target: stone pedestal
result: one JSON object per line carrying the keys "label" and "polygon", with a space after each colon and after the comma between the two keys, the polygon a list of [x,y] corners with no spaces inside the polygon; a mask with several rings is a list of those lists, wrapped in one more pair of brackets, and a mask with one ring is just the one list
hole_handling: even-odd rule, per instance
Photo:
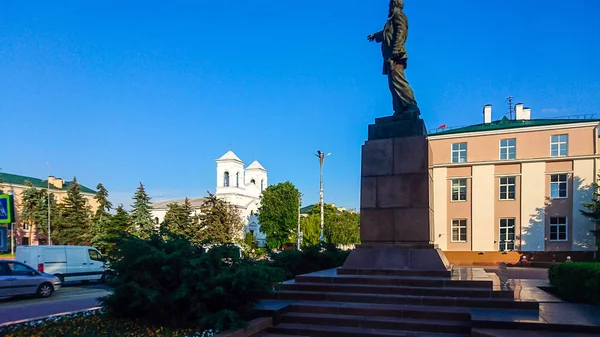
{"label": "stone pedestal", "polygon": [[381,269],[448,270],[448,262],[441,251],[434,247],[433,224],[432,180],[429,165],[430,150],[423,121],[414,115],[404,117],[388,117],[377,119],[375,124],[369,126],[369,139],[362,148],[361,191],[361,243],[348,258],[343,268],[356,269]]}

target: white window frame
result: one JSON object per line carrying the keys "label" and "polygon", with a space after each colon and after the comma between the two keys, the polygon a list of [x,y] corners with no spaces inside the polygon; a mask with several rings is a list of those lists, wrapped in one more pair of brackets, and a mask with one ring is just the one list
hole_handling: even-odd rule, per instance
{"label": "white window frame", "polygon": [[[565,216],[558,216],[556,217],[550,217],[549,220],[549,227],[548,240],[552,242],[566,242],[569,240],[568,231],[568,218]],[[565,229],[565,239],[560,239],[559,230],[562,227],[566,228]],[[552,236],[552,227],[557,227],[557,238],[553,240],[551,234]],[[560,218],[564,218],[564,224],[562,223],[552,224],[552,219],[562,219]]]}
{"label": "white window frame", "polygon": [[[566,173],[558,173],[554,174],[550,174],[550,182],[549,189],[550,199],[565,199],[569,197],[569,175]],[[553,184],[557,184],[558,186],[558,190],[559,196],[555,197],[552,196],[552,188]],[[564,184],[563,183],[565,184],[565,196],[560,196],[560,184]],[[558,181],[556,182],[552,182],[552,177],[554,176],[558,176]],[[566,177],[565,181],[561,181],[560,178],[562,176]]]}
{"label": "white window frame", "polygon": [[[516,247],[516,218],[500,218],[499,221],[499,229],[498,250],[501,251],[514,251]],[[503,227],[502,224],[503,220],[507,224],[504,227],[506,229],[505,238],[509,237],[508,236],[508,231],[511,227],[512,228],[513,232],[513,240],[502,240],[502,236],[501,231]],[[513,249],[509,250],[510,249],[506,249],[507,247],[507,243],[509,243],[512,242]],[[512,225],[509,225],[507,221],[512,220]],[[504,250],[502,246],[504,244]]]}
{"label": "white window frame", "polygon": [[[463,243],[468,242],[468,224],[467,219],[452,219],[451,222],[451,242],[456,243]],[[454,240],[454,229],[457,228],[458,230],[458,240]],[[464,230],[465,241],[460,239],[461,235],[461,230]],[[464,220],[464,226],[460,223]],[[455,222],[457,222],[456,226]]]}
{"label": "white window frame", "polygon": [[[451,162],[454,163],[465,163],[468,161],[467,158],[468,152],[467,154],[468,149],[467,142],[462,142],[458,143],[455,143],[451,144]],[[457,153],[458,157],[457,156],[457,161],[454,161],[454,153]],[[461,153],[464,153],[464,161],[461,161]],[[464,144],[464,149],[459,148]],[[455,145],[457,145],[458,149],[454,149]]]}
{"label": "white window frame", "polygon": [[[568,134],[556,134],[550,136],[550,157],[567,157],[569,152],[569,138]],[[566,152],[565,154],[561,154],[560,149],[560,145],[565,143],[566,147]],[[557,154],[553,156],[553,146],[557,146]],[[566,136],[566,141],[561,141],[559,137]],[[553,137],[557,137],[557,141],[553,141]]]}
{"label": "white window frame", "polygon": [[[499,177],[499,200],[506,201],[516,200],[516,185],[517,183],[516,176],[501,176],[503,177]],[[504,179],[510,179],[510,178],[514,179],[514,183],[512,185],[508,182],[503,184],[502,181]],[[509,190],[511,186],[514,188],[514,198],[509,198],[510,192],[509,194]],[[502,191],[502,187],[506,187],[506,198],[503,198]]]}
{"label": "white window frame", "polygon": [[[466,202],[467,200],[467,188],[468,184],[466,179],[452,179],[451,182],[451,202]],[[454,200],[454,193],[456,187],[458,190],[458,199]],[[464,189],[464,200],[460,199],[461,193],[461,189]],[[455,182],[459,183],[455,187]],[[460,183],[464,181],[464,186]]]}
{"label": "white window frame", "polygon": [[[515,160],[516,158],[516,138],[508,138],[506,139],[501,139],[499,142],[499,160]],[[514,148],[514,157],[510,159],[510,150]],[[506,157],[504,158],[503,159],[502,152],[503,149],[507,150],[506,151]],[[514,144],[511,145],[509,142],[514,140]],[[507,141],[506,145],[503,145],[503,142]]]}

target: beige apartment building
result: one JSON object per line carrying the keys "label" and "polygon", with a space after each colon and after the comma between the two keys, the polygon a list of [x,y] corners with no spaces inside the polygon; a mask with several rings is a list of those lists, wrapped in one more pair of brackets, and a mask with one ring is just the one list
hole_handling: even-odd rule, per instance
{"label": "beige apartment building", "polygon": [[[23,221],[20,215],[22,212],[22,195],[24,190],[28,188],[26,181],[30,182],[35,188],[42,189],[46,189],[50,188],[50,192],[56,196],[58,203],[62,202],[67,195],[67,191],[73,182],[64,180],[50,175],[46,181],[38,178],[4,173],[0,173],[0,190],[4,193],[14,195],[15,205],[16,220],[13,233],[15,237],[17,245],[26,245],[30,244],[35,245],[39,244],[40,240],[45,243],[44,238],[37,238],[35,227]],[[94,212],[98,206],[94,196],[96,191],[85,186],[81,186],[81,192],[91,207]]]}
{"label": "beige apartment building", "polygon": [[600,120],[585,118],[553,119],[530,119],[531,110],[518,103],[515,108],[516,119],[491,120],[491,106],[484,106],[484,123],[433,133],[428,136],[432,154],[430,165],[433,179],[435,242],[443,251],[463,251],[486,252],[513,251],[528,252],[551,251],[593,251],[595,247],[594,235],[590,232],[595,225],[580,214],[581,202],[591,200],[590,184],[596,181],[599,166],[598,131]]}

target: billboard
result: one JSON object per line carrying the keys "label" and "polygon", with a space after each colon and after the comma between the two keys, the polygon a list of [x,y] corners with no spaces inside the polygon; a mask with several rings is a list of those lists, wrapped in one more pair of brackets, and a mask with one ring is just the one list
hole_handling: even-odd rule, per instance
{"label": "billboard", "polygon": [[9,224],[13,222],[14,222],[12,211],[12,198],[10,195],[6,194],[0,194],[0,224]]}

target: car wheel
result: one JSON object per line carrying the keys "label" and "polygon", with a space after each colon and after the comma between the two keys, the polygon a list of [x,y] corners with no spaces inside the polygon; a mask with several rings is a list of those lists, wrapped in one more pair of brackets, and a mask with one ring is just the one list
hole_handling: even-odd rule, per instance
{"label": "car wheel", "polygon": [[102,282],[100,283],[109,283],[113,281],[114,280],[114,276],[112,272],[104,272],[101,277],[100,281]]}
{"label": "car wheel", "polygon": [[54,290],[53,286],[49,283],[43,283],[38,287],[37,294],[38,297],[45,298],[49,297],[53,292]]}

